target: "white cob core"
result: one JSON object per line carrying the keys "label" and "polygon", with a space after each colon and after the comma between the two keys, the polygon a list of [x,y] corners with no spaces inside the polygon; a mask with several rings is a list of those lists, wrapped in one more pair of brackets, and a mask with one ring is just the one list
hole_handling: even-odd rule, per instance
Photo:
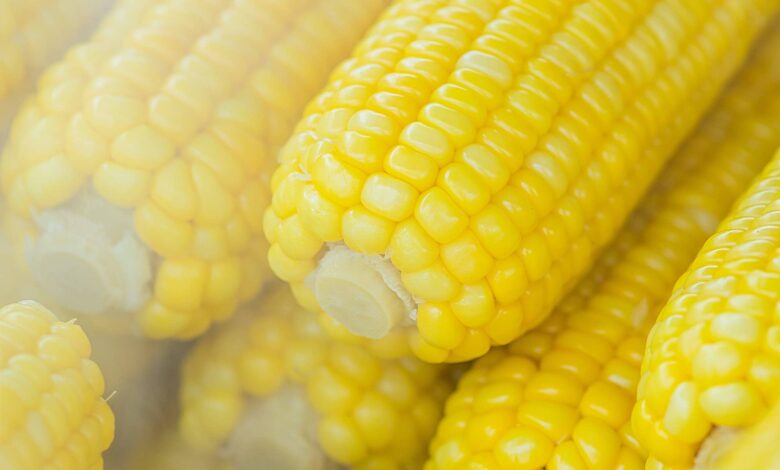
{"label": "white cob core", "polygon": [[382,257],[356,253],[342,245],[334,245],[326,253],[320,261],[317,268],[307,279],[307,284],[313,292],[321,308],[355,335],[376,339],[386,336],[393,327],[409,319],[413,319],[416,311],[416,302],[402,284],[399,272],[390,261]]}
{"label": "white cob core", "polygon": [[26,254],[32,274],[39,286],[61,306],[78,314],[126,313],[135,311],[143,306],[150,297],[151,263],[152,254],[136,236],[133,227],[132,212],[116,208],[92,193],[83,193],[64,206],[42,212],[34,217],[39,233],[36,239],[27,239]]}

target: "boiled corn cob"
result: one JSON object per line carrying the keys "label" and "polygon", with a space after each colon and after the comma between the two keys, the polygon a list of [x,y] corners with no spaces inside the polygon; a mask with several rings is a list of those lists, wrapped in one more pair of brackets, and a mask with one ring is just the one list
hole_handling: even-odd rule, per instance
{"label": "boiled corn cob", "polygon": [[280,286],[244,315],[202,340],[185,362],[180,396],[182,405],[180,429],[189,444],[199,451],[220,449],[224,462],[235,468],[258,468],[323,469],[342,464],[362,468],[420,468],[425,455],[425,447],[439,419],[443,402],[453,383],[450,368],[427,364],[415,359],[380,360],[360,347],[332,340],[319,325],[315,315],[298,307],[286,287]]}
{"label": "boiled corn cob", "polygon": [[28,243],[28,262],[37,281],[57,302],[76,313],[91,314],[114,312],[138,313],[142,330],[152,337],[193,337],[232,313],[237,304],[254,296],[267,276],[266,243],[262,234],[262,213],[269,199],[266,188],[275,153],[307,100],[326,78],[332,66],[342,59],[387,1],[313,0],[167,0],[142,3],[118,6],[93,40],[74,49],[42,78],[37,95],[16,119],[10,141],[0,161],[0,179],[11,210],[37,223],[38,235]]}
{"label": "boiled corn cob", "polygon": [[776,308],[780,295],[780,270],[777,264],[780,245],[780,227],[777,221],[780,204],[780,152],[741,199],[716,233],[707,242],[686,272],[678,281],[672,296],[661,312],[647,342],[637,394],[638,398],[632,413],[632,426],[638,439],[649,452],[652,468],[690,468],[703,441],[718,427],[746,427],[759,420],[780,395],[780,324]]}
{"label": "boiled corn cob", "polygon": [[780,140],[780,28],[775,29],[687,143],[678,152],[638,210],[585,279],[560,304],[542,326],[509,345],[482,358],[462,377],[457,390],[448,400],[445,415],[433,440],[427,470],[458,468],[644,469],[646,455],[633,436],[629,420],[636,390],[645,339],[674,284],[733,203],[771,157]]}
{"label": "boiled corn cob", "polygon": [[309,309],[321,308],[355,334],[379,339],[396,329],[408,329],[410,345],[419,357],[432,362],[467,360],[484,354],[491,345],[506,344],[542,320],[607,243],[682,137],[687,133],[740,62],[750,42],[777,5],[777,0],[731,0],[708,2],[594,0],[581,2],[558,0],[408,0],[395,3],[311,106],[281,155],[281,163],[272,180],[273,200],[265,218],[265,233],[272,244],[268,261],[278,276],[291,283],[302,303]]}
{"label": "boiled corn cob", "polygon": [[7,125],[23,96],[28,91],[43,68],[58,58],[68,46],[89,33],[97,19],[105,10],[111,0],[0,0],[0,143],[6,133]]}
{"label": "boiled corn cob", "polygon": [[26,302],[10,305],[0,310],[0,468],[17,470],[62,469],[76,470],[89,469],[103,469],[101,453],[109,447],[113,438],[114,418],[110,408],[102,396],[104,392],[104,380],[99,368],[90,358],[90,343],[81,328],[74,323],[59,322],[53,314],[37,303]]}

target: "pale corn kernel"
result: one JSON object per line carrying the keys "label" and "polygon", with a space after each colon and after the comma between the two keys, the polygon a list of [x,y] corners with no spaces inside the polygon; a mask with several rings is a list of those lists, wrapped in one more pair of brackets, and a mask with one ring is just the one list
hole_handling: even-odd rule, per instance
{"label": "pale corn kernel", "polygon": [[464,285],[459,295],[449,303],[453,313],[464,326],[471,328],[479,328],[485,326],[493,317],[495,310],[495,303],[489,286],[484,280],[481,283]]}
{"label": "pale corn kernel", "polygon": [[402,274],[402,279],[411,294],[419,298],[435,302],[448,301],[453,299],[458,295],[460,287],[456,280],[447,270],[442,263],[438,261],[423,269],[415,272]]}
{"label": "pale corn kernel", "polygon": [[210,266],[208,280],[204,292],[204,300],[207,305],[229,305],[238,295],[242,276],[241,265],[238,259],[234,258],[225,257]]}
{"label": "pale corn kernel", "polygon": [[359,253],[376,254],[383,252],[389,244],[395,227],[394,223],[380,216],[374,214],[362,207],[358,206],[350,209],[345,212],[342,218],[342,223],[341,230],[344,236],[344,242],[351,249]]}
{"label": "pale corn kernel", "polygon": [[409,184],[385,174],[380,173],[369,176],[364,184],[361,196],[361,202],[368,209],[392,221],[400,222],[413,214],[415,202],[417,198],[417,191]]}
{"label": "pale corn kernel", "polygon": [[153,201],[168,213],[180,220],[189,220],[194,218],[197,212],[198,202],[196,191],[189,168],[184,161],[177,159],[165,165],[155,172],[150,189],[150,196]]}
{"label": "pale corn kernel", "polygon": [[629,420],[633,402],[632,397],[623,390],[616,386],[607,382],[598,381],[589,386],[584,394],[580,403],[580,411],[584,417],[590,417],[598,419],[608,424],[614,429],[619,429],[623,424]]}
{"label": "pale corn kernel", "polygon": [[28,196],[37,207],[45,207],[62,203],[74,195],[85,178],[82,174],[75,170],[63,155],[59,155],[44,161],[30,168],[24,178],[24,182]]}
{"label": "pale corn kernel", "polygon": [[219,181],[216,174],[208,167],[198,162],[192,163],[192,176],[198,198],[198,210],[195,217],[195,222],[201,225],[208,225],[223,224],[229,220],[236,208],[236,201],[232,196],[223,186]]}
{"label": "pale corn kernel", "polygon": [[[319,191],[334,202],[343,206],[351,206],[360,202],[360,195],[361,189],[366,177],[363,172],[340,161],[331,155],[324,155],[316,161],[311,171],[312,180]],[[291,204],[294,204],[293,200],[290,198]],[[280,215],[281,212],[275,208]]]}
{"label": "pale corn kernel", "polygon": [[[182,157],[193,162],[198,162],[211,170],[222,187],[230,193],[237,193],[245,186],[245,171],[242,165],[233,155],[230,149],[214,136],[209,134],[200,134],[182,151]],[[193,164],[193,170],[197,167]]]}
{"label": "pale corn kernel", "polygon": [[188,252],[194,237],[193,229],[191,225],[175,219],[169,216],[154,203],[147,202],[136,209],[134,213],[134,224],[140,238],[159,254],[168,257],[180,256]]}
{"label": "pale corn kernel", "polygon": [[247,392],[256,396],[266,396],[277,390],[282,384],[284,380],[284,371],[280,360],[269,356],[262,351],[254,351],[250,349],[244,352],[239,360],[238,367],[239,374],[242,386]]}
{"label": "pale corn kernel", "polygon": [[504,380],[486,384],[479,389],[474,397],[473,412],[483,412],[495,409],[515,409],[523,398],[523,385],[514,381]]}
{"label": "pale corn kernel", "polygon": [[194,258],[183,258],[181,259],[169,259],[163,262],[158,272],[158,276],[155,282],[155,296],[163,305],[174,310],[185,311],[191,311],[197,308],[202,302],[201,296],[205,289],[209,274],[208,265],[202,261]]}
{"label": "pale corn kernel", "polygon": [[[300,194],[297,205],[297,213],[305,227],[317,236],[324,241],[336,241],[342,237],[341,230],[341,219],[343,215],[343,209],[331,202],[326,198],[312,185],[306,185]],[[274,211],[267,211],[265,218],[276,217]],[[267,225],[273,227],[278,223],[272,222]]]}
{"label": "pale corn kernel", "polygon": [[111,143],[111,158],[118,163],[136,169],[149,171],[157,169],[174,157],[175,147],[157,131],[147,126],[139,126],[121,134]]}
{"label": "pale corn kernel", "polygon": [[702,345],[698,350],[693,358],[691,371],[693,379],[698,383],[705,387],[712,385],[736,380],[744,376],[749,365],[747,356],[745,351],[729,342],[721,341],[714,343]]}
{"label": "pale corn kernel", "polygon": [[497,460],[503,468],[532,469],[544,466],[551,456],[554,449],[553,442],[540,432],[528,427],[524,426],[511,429],[503,435],[497,444],[494,451]]}
{"label": "pale corn kernel", "polygon": [[94,171],[97,166],[108,158],[108,151],[109,141],[99,132],[90,125],[81,113],[76,113],[70,121],[66,133],[65,149],[67,157],[77,170],[87,173]]}
{"label": "pale corn kernel", "polygon": [[471,228],[491,255],[497,259],[503,259],[509,256],[517,250],[521,242],[520,234],[516,229],[506,211],[495,205],[487,205],[482,211],[471,218]]}
{"label": "pale corn kernel", "polygon": [[473,416],[466,425],[465,436],[470,450],[474,452],[487,451],[494,449],[502,435],[513,426],[515,422],[515,418],[512,412],[508,410],[494,410]]}
{"label": "pale corn kernel", "polygon": [[390,241],[389,249],[391,253],[391,258],[395,266],[399,267],[403,271],[416,271],[432,264],[437,258],[439,254],[439,246],[425,231],[415,220],[411,219],[398,224]]}
{"label": "pale corn kernel", "polygon": [[491,193],[496,193],[506,186],[510,176],[508,168],[503,164],[504,163],[485,147],[477,144],[472,144],[465,147],[456,154],[455,162],[464,162],[474,172],[478,175],[482,182],[490,188]]}
{"label": "pale corn kernel", "polygon": [[303,261],[295,260],[287,256],[282,250],[278,244],[274,244],[269,248],[268,255],[269,264],[274,273],[281,279],[289,282],[302,281],[311,270],[313,263],[309,260]]}
{"label": "pale corn kernel", "polygon": [[553,402],[543,401],[523,401],[517,411],[517,421],[521,424],[538,430],[542,432],[550,439],[554,442],[562,442],[566,437],[570,436],[579,418],[576,408],[567,405]]}
{"label": "pale corn kernel", "polygon": [[516,255],[497,261],[487,279],[496,298],[497,302],[504,304],[510,304],[518,300],[524,291],[528,281],[525,267],[522,258]]}
{"label": "pale corn kernel", "polygon": [[495,344],[507,344],[515,338],[521,328],[522,321],[524,314],[522,306],[519,302],[507,305],[500,305],[492,319],[488,325],[486,325],[485,330]]}
{"label": "pale corn kernel", "polygon": [[460,237],[452,242],[441,246],[441,258],[444,265],[461,283],[468,284],[474,283],[484,278],[492,267],[493,263],[493,259],[473,233],[467,230],[465,230]]}
{"label": "pale corn kernel", "polygon": [[545,239],[542,235],[534,234],[525,238],[520,242],[519,253],[525,266],[529,281],[539,281],[551,266],[552,262],[551,254]]}
{"label": "pale corn kernel", "polygon": [[417,325],[421,336],[428,342],[437,347],[444,349],[452,349],[459,344],[464,338],[466,334],[466,330],[451,310],[448,305],[429,302],[421,305],[418,310],[417,315]]}
{"label": "pale corn kernel", "polygon": [[151,185],[151,178],[146,171],[135,169],[113,162],[105,162],[98,166],[93,177],[93,184],[96,192],[108,201],[120,207],[136,207],[145,201]]}
{"label": "pale corn kernel", "polygon": [[766,405],[753,385],[745,382],[736,382],[712,386],[701,391],[699,395],[699,403],[704,413],[711,422],[724,426],[747,426],[757,421],[765,411]]}
{"label": "pale corn kernel", "polygon": [[399,426],[399,422],[402,418],[395,409],[390,401],[381,395],[369,392],[357,404],[353,412],[353,418],[355,421],[366,441],[366,445],[371,449],[381,449],[389,445],[394,436],[395,429]]}
{"label": "pale corn kernel", "polygon": [[416,206],[414,214],[417,221],[433,239],[442,244],[451,242],[457,238],[468,225],[468,217],[441,188],[435,187],[422,194]]}
{"label": "pale corn kernel", "polygon": [[684,382],[677,386],[671,396],[663,421],[664,426],[672,436],[684,442],[693,443],[701,441],[710,432],[711,426],[700,407],[698,385],[694,382]]}
{"label": "pale corn kernel", "polygon": [[525,394],[526,400],[533,401],[531,400],[551,401],[572,406],[578,406],[585,389],[575,377],[566,373],[560,372],[541,371],[530,379],[525,388]]}
{"label": "pale corn kernel", "polygon": [[279,246],[285,254],[296,260],[305,260],[310,259],[316,255],[322,247],[322,243],[318,237],[309,231],[307,227],[303,224],[301,218],[296,214],[283,221],[278,228],[277,234]]}
{"label": "pale corn kernel", "polygon": [[315,373],[311,378],[307,387],[309,399],[316,410],[324,414],[334,415],[345,412],[357,399],[360,395],[360,391],[356,384],[352,384],[339,374],[327,368],[323,368]]}
{"label": "pale corn kernel", "polygon": [[608,426],[599,420],[585,417],[578,423],[573,432],[572,438],[587,465],[597,468],[607,468],[614,464],[617,460],[618,454],[620,450],[620,437]]}
{"label": "pale corn kernel", "polygon": [[419,118],[421,122],[442,131],[456,147],[462,147],[469,144],[474,140],[476,133],[476,129],[474,125],[468,117],[460,112],[440,104],[432,103],[425,106],[420,112]]}
{"label": "pale corn kernel", "polygon": [[87,101],[84,111],[84,115],[90,124],[105,135],[110,136],[117,136],[121,133],[131,128],[144,122],[146,115],[146,106],[140,100],[130,97],[104,95],[95,97]]}

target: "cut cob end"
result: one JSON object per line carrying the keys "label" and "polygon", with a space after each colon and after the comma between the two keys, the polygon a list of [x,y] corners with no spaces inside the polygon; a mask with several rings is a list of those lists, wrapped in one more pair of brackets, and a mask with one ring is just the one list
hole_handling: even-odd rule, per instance
{"label": "cut cob end", "polygon": [[384,257],[358,254],[340,244],[329,249],[320,261],[318,268],[307,280],[322,309],[354,334],[374,339],[385,337],[396,326],[414,315],[415,301],[402,284],[398,270]]}
{"label": "cut cob end", "polygon": [[131,213],[112,206],[93,194],[85,193],[65,206],[43,212],[34,218],[40,235],[27,243],[26,254],[31,271],[37,283],[56,302],[65,308],[81,314],[104,314],[110,312],[131,312],[141,307],[150,297],[151,252],[134,236]]}
{"label": "cut cob end", "polygon": [[257,400],[250,405],[244,417],[235,430],[225,449],[226,455],[236,470],[248,470],[258,468],[270,468],[282,470],[325,470],[329,465],[329,461],[313,439],[314,430],[306,428],[315,422],[314,412],[307,403],[302,391],[297,387],[291,387],[268,398]]}

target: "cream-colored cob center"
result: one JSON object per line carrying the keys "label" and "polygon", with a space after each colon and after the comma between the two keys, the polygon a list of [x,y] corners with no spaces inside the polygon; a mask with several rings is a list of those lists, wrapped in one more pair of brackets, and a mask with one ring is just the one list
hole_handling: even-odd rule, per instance
{"label": "cream-colored cob center", "polygon": [[68,309],[86,314],[103,314],[109,312],[133,312],[141,308],[151,297],[152,253],[138,238],[133,229],[132,212],[114,206],[90,192],[84,192],[65,205],[42,212],[33,218],[40,232],[39,237],[26,241],[26,255],[35,280],[57,303]]}
{"label": "cream-colored cob center", "polygon": [[306,280],[323,310],[355,334],[371,338],[383,338],[394,326],[414,318],[416,303],[412,296],[402,284],[400,273],[387,258],[376,255],[364,255],[356,253],[340,243],[331,247],[322,258],[317,269]]}

